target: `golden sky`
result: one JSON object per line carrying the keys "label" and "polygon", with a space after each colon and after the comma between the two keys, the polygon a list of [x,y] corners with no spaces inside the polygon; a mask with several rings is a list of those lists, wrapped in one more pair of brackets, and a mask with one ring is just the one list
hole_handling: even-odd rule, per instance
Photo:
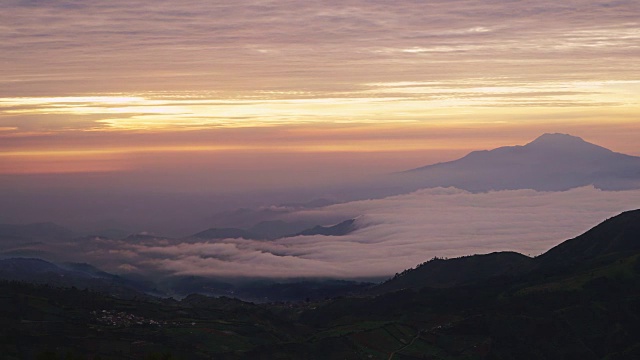
{"label": "golden sky", "polygon": [[[276,184],[279,174],[298,171],[300,178],[312,180],[320,163],[332,179],[404,169],[456,158],[471,150],[526,143],[544,132],[567,132],[617,151],[639,155],[640,99],[640,2],[634,0],[608,1],[376,1],[200,1],[41,1],[11,0],[0,3],[0,175],[149,171],[157,174],[206,165],[228,174],[224,184],[251,184],[237,181],[262,166]],[[166,187],[181,185],[168,179]]]}

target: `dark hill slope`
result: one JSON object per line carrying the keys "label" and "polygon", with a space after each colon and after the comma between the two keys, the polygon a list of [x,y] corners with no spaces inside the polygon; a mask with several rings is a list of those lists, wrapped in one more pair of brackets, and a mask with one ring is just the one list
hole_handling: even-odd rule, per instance
{"label": "dark hill slope", "polygon": [[[640,210],[624,213],[606,221],[577,238],[569,240],[536,259],[524,260],[527,266],[534,265],[531,271],[504,281],[480,281],[449,287],[428,287],[390,291],[375,297],[360,297],[336,299],[303,312],[299,320],[320,330],[302,349],[337,349],[344,358],[355,349],[370,353],[378,352],[380,359],[416,359],[427,358],[452,359],[639,359],[640,355],[640,252],[638,245],[640,238]],[[416,276],[419,283],[434,282],[440,279],[454,279],[458,268],[468,272],[471,263],[492,260],[494,254],[447,260],[433,260],[392,280],[387,284]],[[281,347],[261,350],[285,358],[285,354],[299,353],[301,349]],[[317,359],[324,358],[311,352],[304,358]],[[424,279],[417,275],[438,277]],[[435,270],[447,268],[443,274]],[[567,266],[557,267],[558,262]]]}
{"label": "dark hill slope", "polygon": [[425,287],[440,288],[452,287],[479,282],[498,277],[512,277],[522,274],[531,270],[534,264],[534,260],[524,255],[513,252],[496,252],[488,254],[469,256],[451,259],[443,259],[435,258],[420,265],[416,269],[411,269],[397,275],[393,278],[378,286],[372,291],[376,293],[382,293],[404,289],[417,289]]}
{"label": "dark hill slope", "polygon": [[565,241],[535,259],[542,266],[569,266],[614,254],[626,255],[630,253],[640,251],[640,209],[638,210],[628,211],[607,220],[579,236],[575,238]]}
{"label": "dark hill slope", "polygon": [[529,274],[561,274],[582,271],[594,261],[598,261],[598,267],[640,252],[640,210],[633,210],[621,214],[607,220],[581,235],[560,244],[534,259],[515,252],[498,252],[482,255],[476,255],[450,259],[434,259],[420,265],[416,268],[407,270],[373,289],[373,293],[377,294],[404,289],[419,289],[424,287],[443,288],[482,283],[495,278],[512,279]]}

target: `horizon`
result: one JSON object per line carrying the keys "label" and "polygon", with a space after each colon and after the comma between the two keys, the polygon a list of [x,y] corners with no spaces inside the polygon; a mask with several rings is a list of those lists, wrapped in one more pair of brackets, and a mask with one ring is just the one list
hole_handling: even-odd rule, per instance
{"label": "horizon", "polygon": [[[81,192],[105,202],[104,196],[119,199],[112,207],[122,206],[122,202],[129,198],[139,198],[153,203],[164,204],[171,203],[182,204],[177,206],[188,207],[199,199],[202,206],[209,206],[217,201],[228,201],[231,205],[218,208],[212,207],[208,214],[212,227],[232,227],[249,228],[249,225],[237,226],[232,223],[228,226],[216,220],[216,213],[225,215],[232,211],[243,209],[256,209],[292,205],[304,208],[306,203],[322,202],[335,203],[348,202],[360,199],[384,197],[401,194],[410,190],[398,190],[394,192],[379,192],[376,188],[381,186],[376,181],[389,185],[388,176],[430,167],[434,165],[461,160],[472,153],[524,146],[549,135],[563,135],[563,138],[553,137],[559,141],[574,138],[584,143],[599,146],[573,134],[552,132],[546,132],[521,144],[514,144],[485,149],[473,149],[454,158],[430,163],[418,163],[411,168],[396,169],[392,172],[387,171],[364,175],[354,179],[343,179],[339,182],[327,182],[320,184],[307,184],[298,188],[290,187],[285,190],[278,188],[253,188],[240,192],[225,188],[222,192],[195,190],[189,192],[160,190],[154,188],[146,189],[120,189],[114,188],[98,189],[114,178],[107,176],[100,177],[93,173],[76,174],[80,178],[93,178],[97,185],[91,187],[69,182],[71,174],[30,174],[26,176],[34,180],[30,183],[22,178],[19,185],[25,187],[15,195],[8,192],[13,187],[5,182],[3,188],[8,199],[18,198],[13,203],[9,201],[5,204],[4,213],[8,214],[11,206],[15,206],[20,198],[37,202],[39,196],[46,196],[57,200],[65,198],[79,203],[83,202]],[[14,218],[9,221],[3,221],[0,212],[0,223],[23,224],[52,222],[73,229],[77,232],[89,234],[111,228],[119,230],[117,224],[110,226],[108,221],[100,226],[103,216],[94,214],[89,222],[81,222],[67,221],[57,214],[48,218],[46,216]],[[191,224],[177,231],[173,230],[133,227],[129,224],[128,230],[131,234],[140,233],[148,233],[162,236],[179,237],[201,230],[206,222],[199,221],[197,225]],[[356,187],[363,187],[362,194],[350,197],[346,192],[353,191]],[[63,207],[54,207],[44,213],[55,213]],[[38,181],[47,181],[48,188],[41,185]],[[425,184],[414,189],[434,187]],[[391,183],[398,182],[398,178],[391,178]],[[294,177],[293,182],[304,181]],[[327,189],[324,194],[317,189]],[[258,201],[249,201],[255,197]],[[449,184],[441,186],[457,186]]]}
{"label": "horizon", "polygon": [[[238,192],[257,187],[274,188],[292,176],[321,185],[339,181],[342,173],[349,179],[454,159],[469,151],[522,143],[546,132],[572,133],[618,152],[640,155],[634,141],[639,129],[640,81],[636,49],[639,8],[631,1],[608,3],[519,2],[515,4],[459,2],[454,9],[448,2],[377,4],[355,0],[341,5],[280,2],[264,3],[247,0],[229,5],[198,1],[183,4],[138,2],[35,3],[16,1],[3,4],[0,50],[4,59],[0,74],[0,137],[1,175],[32,180],[44,175],[117,174],[134,179],[148,172],[156,181],[135,180],[132,186],[153,188],[160,191],[207,190],[221,185]],[[168,175],[177,169],[186,172],[186,165],[205,168],[200,173],[190,172],[200,180],[190,182]],[[249,181],[252,168],[265,174],[261,182]],[[304,164],[316,162],[324,166],[324,173]],[[134,15],[129,11],[132,5],[141,10]],[[300,171],[280,174],[298,166]]]}
{"label": "horizon", "polygon": [[[640,52],[640,6],[633,0],[611,2],[578,0],[565,3],[526,0],[508,4],[498,1],[372,2],[364,0],[309,2],[241,0],[231,4],[199,0],[177,3],[166,1],[10,1],[0,4],[0,193],[0,224],[53,222],[83,233],[114,231],[181,237],[215,227],[248,229],[268,221],[286,221],[279,233],[333,224],[357,217],[361,227],[343,237],[311,236],[263,243],[222,238],[215,246],[114,244],[72,250],[69,256],[104,256],[111,251],[119,256],[104,261],[111,269],[126,266],[170,271],[207,272],[214,259],[244,275],[252,268],[277,274],[286,257],[298,271],[333,276],[394,270],[383,263],[377,271],[357,257],[359,251],[382,263],[386,254],[397,254],[397,268],[424,258],[511,247],[534,253],[616,212],[639,207],[637,162],[627,157],[534,154],[525,158],[515,153],[489,159],[479,158],[401,177],[399,172],[457,160],[472,152],[526,144],[546,133],[567,133],[617,153],[640,157]],[[519,226],[541,237],[508,240],[505,234],[516,236]],[[546,207],[560,213],[556,223],[539,210]],[[189,255],[202,263],[195,269],[186,266]],[[434,238],[419,238],[426,230],[433,231]],[[525,222],[527,209],[536,215]]]}

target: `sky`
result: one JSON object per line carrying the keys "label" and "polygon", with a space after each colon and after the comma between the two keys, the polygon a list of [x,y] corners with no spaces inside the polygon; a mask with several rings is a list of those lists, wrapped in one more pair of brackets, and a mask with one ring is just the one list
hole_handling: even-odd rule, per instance
{"label": "sky", "polygon": [[[185,234],[220,212],[240,207],[335,196],[331,189],[346,183],[354,184],[379,175],[459,158],[470,151],[526,143],[546,132],[570,133],[618,152],[640,156],[637,140],[640,128],[640,6],[638,0],[600,1],[493,0],[481,1],[348,1],[240,0],[231,2],[195,0],[178,1],[121,0],[103,1],[7,0],[0,2],[0,191],[4,200],[0,207],[0,222],[52,221],[86,229],[111,227]],[[168,217],[185,224],[182,229],[161,227]],[[134,219],[144,225],[127,224],[122,218]]]}
{"label": "sky", "polygon": [[[277,170],[271,177],[289,167],[298,167],[295,158],[321,162],[340,155],[362,163],[352,175],[404,168],[454,158],[471,150],[523,143],[544,132],[569,132],[621,152],[640,154],[634,140],[639,126],[640,100],[640,4],[636,1],[396,1],[202,1],[64,1],[10,0],[0,3],[0,175],[15,175],[159,171],[190,162],[194,168],[213,159],[215,166],[237,174],[228,179],[211,176],[221,185],[232,187],[245,168],[266,163]],[[185,187],[182,183],[167,179],[162,189]],[[332,171],[349,171],[350,166],[337,163]],[[361,153],[383,154],[362,160]],[[204,185],[191,184],[191,188],[206,190]]]}

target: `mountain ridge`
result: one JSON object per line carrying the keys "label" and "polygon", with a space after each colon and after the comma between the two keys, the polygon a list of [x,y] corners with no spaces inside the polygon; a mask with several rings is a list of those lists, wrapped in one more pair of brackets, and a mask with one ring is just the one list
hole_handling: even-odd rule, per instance
{"label": "mountain ridge", "polygon": [[524,145],[506,146],[488,150],[474,151],[459,159],[420,167],[397,173],[396,180],[405,182],[406,186],[416,189],[423,187],[451,186],[474,192],[483,192],[497,190],[532,189],[542,191],[561,191],[573,188],[590,185],[603,190],[623,190],[640,188],[640,157],[615,152],[572,135],[555,133],[546,133]]}
{"label": "mountain ridge", "polygon": [[606,220],[582,234],[574,238],[562,242],[536,258],[540,262],[545,264],[558,266],[564,264],[565,266],[588,261],[592,261],[606,255],[613,254],[622,254],[640,250],[640,209],[626,211]]}
{"label": "mountain ridge", "polygon": [[348,219],[337,224],[328,226],[324,226],[318,225],[314,227],[292,235],[286,237],[303,236],[321,235],[326,236],[344,236],[354,231],[358,228],[355,223],[356,219]]}

